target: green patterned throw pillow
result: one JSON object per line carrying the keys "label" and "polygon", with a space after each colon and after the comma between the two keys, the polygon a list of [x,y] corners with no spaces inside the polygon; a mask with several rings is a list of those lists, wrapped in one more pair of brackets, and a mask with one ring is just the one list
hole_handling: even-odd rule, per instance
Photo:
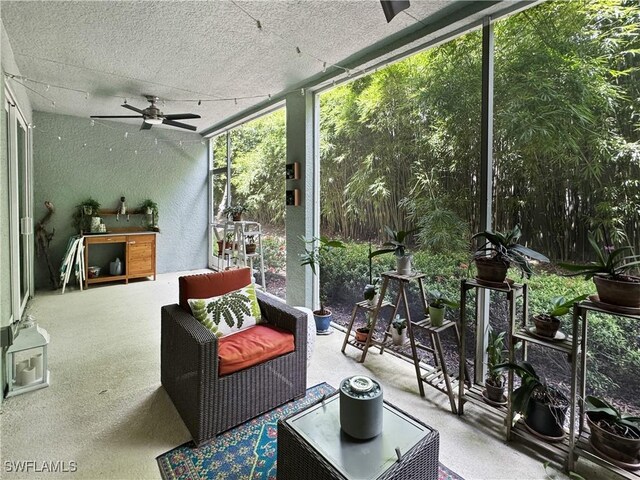
{"label": "green patterned throw pillow", "polygon": [[205,299],[189,299],[188,301],[194,317],[218,337],[235,333],[261,322],[261,315],[256,295],[255,284],[243,288],[226,294]]}

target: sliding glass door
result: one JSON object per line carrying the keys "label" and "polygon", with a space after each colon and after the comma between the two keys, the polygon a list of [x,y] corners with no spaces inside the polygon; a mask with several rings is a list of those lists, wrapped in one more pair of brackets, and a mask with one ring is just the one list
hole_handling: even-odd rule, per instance
{"label": "sliding glass door", "polygon": [[7,190],[9,203],[8,228],[9,263],[11,272],[10,278],[11,306],[10,312],[14,322],[20,320],[32,291],[33,221],[31,217],[32,208],[31,203],[31,180],[29,130],[23,115],[14,100],[8,88],[5,88],[6,100],[4,111],[6,123],[6,145],[8,176]]}

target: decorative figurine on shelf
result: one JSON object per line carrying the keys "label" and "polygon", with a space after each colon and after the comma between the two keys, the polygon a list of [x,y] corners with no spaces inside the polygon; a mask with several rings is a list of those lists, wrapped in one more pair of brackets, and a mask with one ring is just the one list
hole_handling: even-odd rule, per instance
{"label": "decorative figurine on shelf", "polygon": [[118,214],[123,215],[127,213],[127,210],[124,196],[120,197],[120,205],[118,210]]}

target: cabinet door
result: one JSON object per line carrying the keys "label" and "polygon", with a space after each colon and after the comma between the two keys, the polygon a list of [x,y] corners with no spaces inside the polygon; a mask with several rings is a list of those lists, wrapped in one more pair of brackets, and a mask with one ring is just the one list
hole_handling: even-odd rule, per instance
{"label": "cabinet door", "polygon": [[155,275],[155,235],[130,235],[127,240],[127,276],[148,276]]}

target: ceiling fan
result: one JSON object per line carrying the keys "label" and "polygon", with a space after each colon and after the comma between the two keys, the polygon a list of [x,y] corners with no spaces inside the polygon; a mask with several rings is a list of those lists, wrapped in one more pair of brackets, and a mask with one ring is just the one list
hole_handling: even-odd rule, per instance
{"label": "ceiling fan", "polygon": [[156,105],[159,98],[153,95],[144,95],[150,103],[150,106],[142,110],[125,103],[120,106],[136,112],[141,115],[122,115],[100,116],[92,116],[89,118],[143,118],[143,122],[140,130],[146,130],[151,129],[153,125],[163,124],[195,131],[198,127],[180,122],[174,121],[184,119],[194,119],[201,118],[200,115],[188,113],[178,114],[163,114]]}

